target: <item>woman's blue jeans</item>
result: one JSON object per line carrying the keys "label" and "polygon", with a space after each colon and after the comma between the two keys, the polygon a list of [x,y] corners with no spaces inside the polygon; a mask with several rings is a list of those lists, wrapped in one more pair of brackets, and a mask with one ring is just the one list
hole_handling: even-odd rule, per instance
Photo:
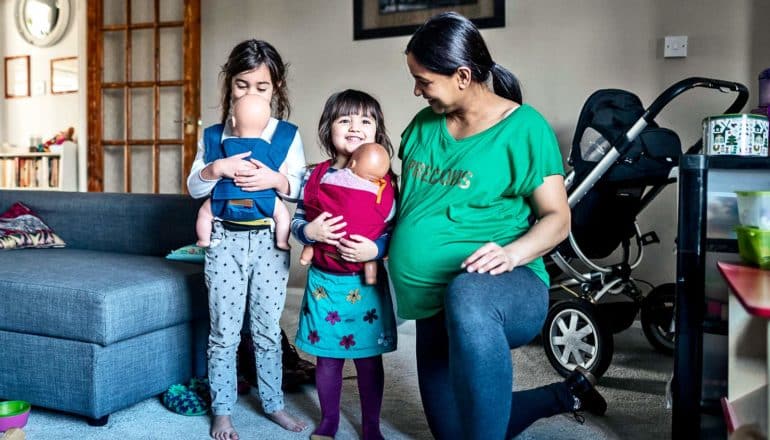
{"label": "woman's blue jeans", "polygon": [[462,273],[451,282],[445,293],[445,310],[437,315],[417,321],[417,362],[419,386],[424,409],[432,433],[436,439],[481,439],[488,440],[512,438],[538,419],[572,410],[574,400],[564,381],[529,390],[513,392],[513,368],[510,350],[529,343],[542,328],[548,308],[548,288],[529,268],[519,267],[510,272],[494,276],[488,274]]}

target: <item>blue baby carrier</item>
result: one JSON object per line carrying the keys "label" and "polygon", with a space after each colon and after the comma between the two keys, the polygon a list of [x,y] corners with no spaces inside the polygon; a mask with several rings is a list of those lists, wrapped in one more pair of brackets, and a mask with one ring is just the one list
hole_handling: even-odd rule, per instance
{"label": "blue baby carrier", "polygon": [[[250,151],[251,155],[246,159],[253,158],[258,160],[276,172],[285,160],[298,128],[289,122],[279,121],[270,143],[260,138],[229,138],[221,141],[224,128],[223,124],[212,125],[204,130],[205,162],[210,163],[218,159]],[[211,202],[213,215],[223,220],[236,221],[248,221],[272,217],[277,195],[275,189],[247,192],[235,185],[233,179],[222,178],[215,186],[211,196]]]}

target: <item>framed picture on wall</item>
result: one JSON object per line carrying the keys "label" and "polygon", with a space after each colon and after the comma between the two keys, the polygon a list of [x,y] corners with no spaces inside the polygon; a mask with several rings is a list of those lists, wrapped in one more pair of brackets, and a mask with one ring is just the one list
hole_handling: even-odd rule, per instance
{"label": "framed picture on wall", "polygon": [[31,95],[30,84],[30,55],[19,56],[5,57],[4,61],[5,75],[5,98],[11,98],[28,97]]}
{"label": "framed picture on wall", "polygon": [[444,11],[455,11],[472,20],[479,28],[500,27],[505,27],[505,0],[354,0],[354,40],[410,35],[431,16]]}
{"label": "framed picture on wall", "polygon": [[64,58],[51,59],[51,76],[50,80],[51,86],[51,93],[56,94],[75,93],[78,89],[78,61],[77,57],[68,57]]}

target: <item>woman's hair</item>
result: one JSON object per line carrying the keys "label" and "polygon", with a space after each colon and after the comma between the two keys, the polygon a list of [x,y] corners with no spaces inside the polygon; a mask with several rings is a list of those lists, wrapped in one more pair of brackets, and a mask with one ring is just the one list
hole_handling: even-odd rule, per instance
{"label": "woman's hair", "polygon": [[495,94],[522,104],[522,94],[518,80],[511,72],[494,62],[478,29],[470,20],[455,12],[445,12],[432,17],[417,29],[406,46],[405,54],[410,54],[424,67],[433,72],[444,75],[452,75],[462,66],[468,67],[471,71],[473,81],[485,84],[491,72]]}
{"label": "woman's hair", "polygon": [[344,91],[335,93],[327,99],[318,125],[318,135],[322,150],[334,161],[338,155],[332,140],[331,131],[333,123],[338,117],[358,114],[372,118],[376,123],[375,141],[385,147],[391,158],[394,150],[386,131],[384,117],[379,102],[370,95],[361,91],[348,89]]}
{"label": "woman's hair", "polygon": [[290,113],[286,77],[286,72],[288,65],[284,63],[280,55],[272,45],[262,40],[250,39],[240,43],[233,48],[226,62],[222,67],[220,75],[224,79],[222,87],[222,123],[225,123],[230,114],[232,95],[232,80],[238,74],[256,69],[264,63],[269,71],[274,90],[271,105],[273,114],[280,119],[287,119]]}

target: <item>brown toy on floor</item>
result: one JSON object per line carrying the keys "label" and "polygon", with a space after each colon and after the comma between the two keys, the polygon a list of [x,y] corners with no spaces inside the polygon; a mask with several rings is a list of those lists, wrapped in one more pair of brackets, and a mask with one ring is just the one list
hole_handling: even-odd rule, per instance
{"label": "brown toy on floor", "polygon": [[23,430],[19,428],[9,428],[0,439],[1,440],[25,440],[25,434]]}

